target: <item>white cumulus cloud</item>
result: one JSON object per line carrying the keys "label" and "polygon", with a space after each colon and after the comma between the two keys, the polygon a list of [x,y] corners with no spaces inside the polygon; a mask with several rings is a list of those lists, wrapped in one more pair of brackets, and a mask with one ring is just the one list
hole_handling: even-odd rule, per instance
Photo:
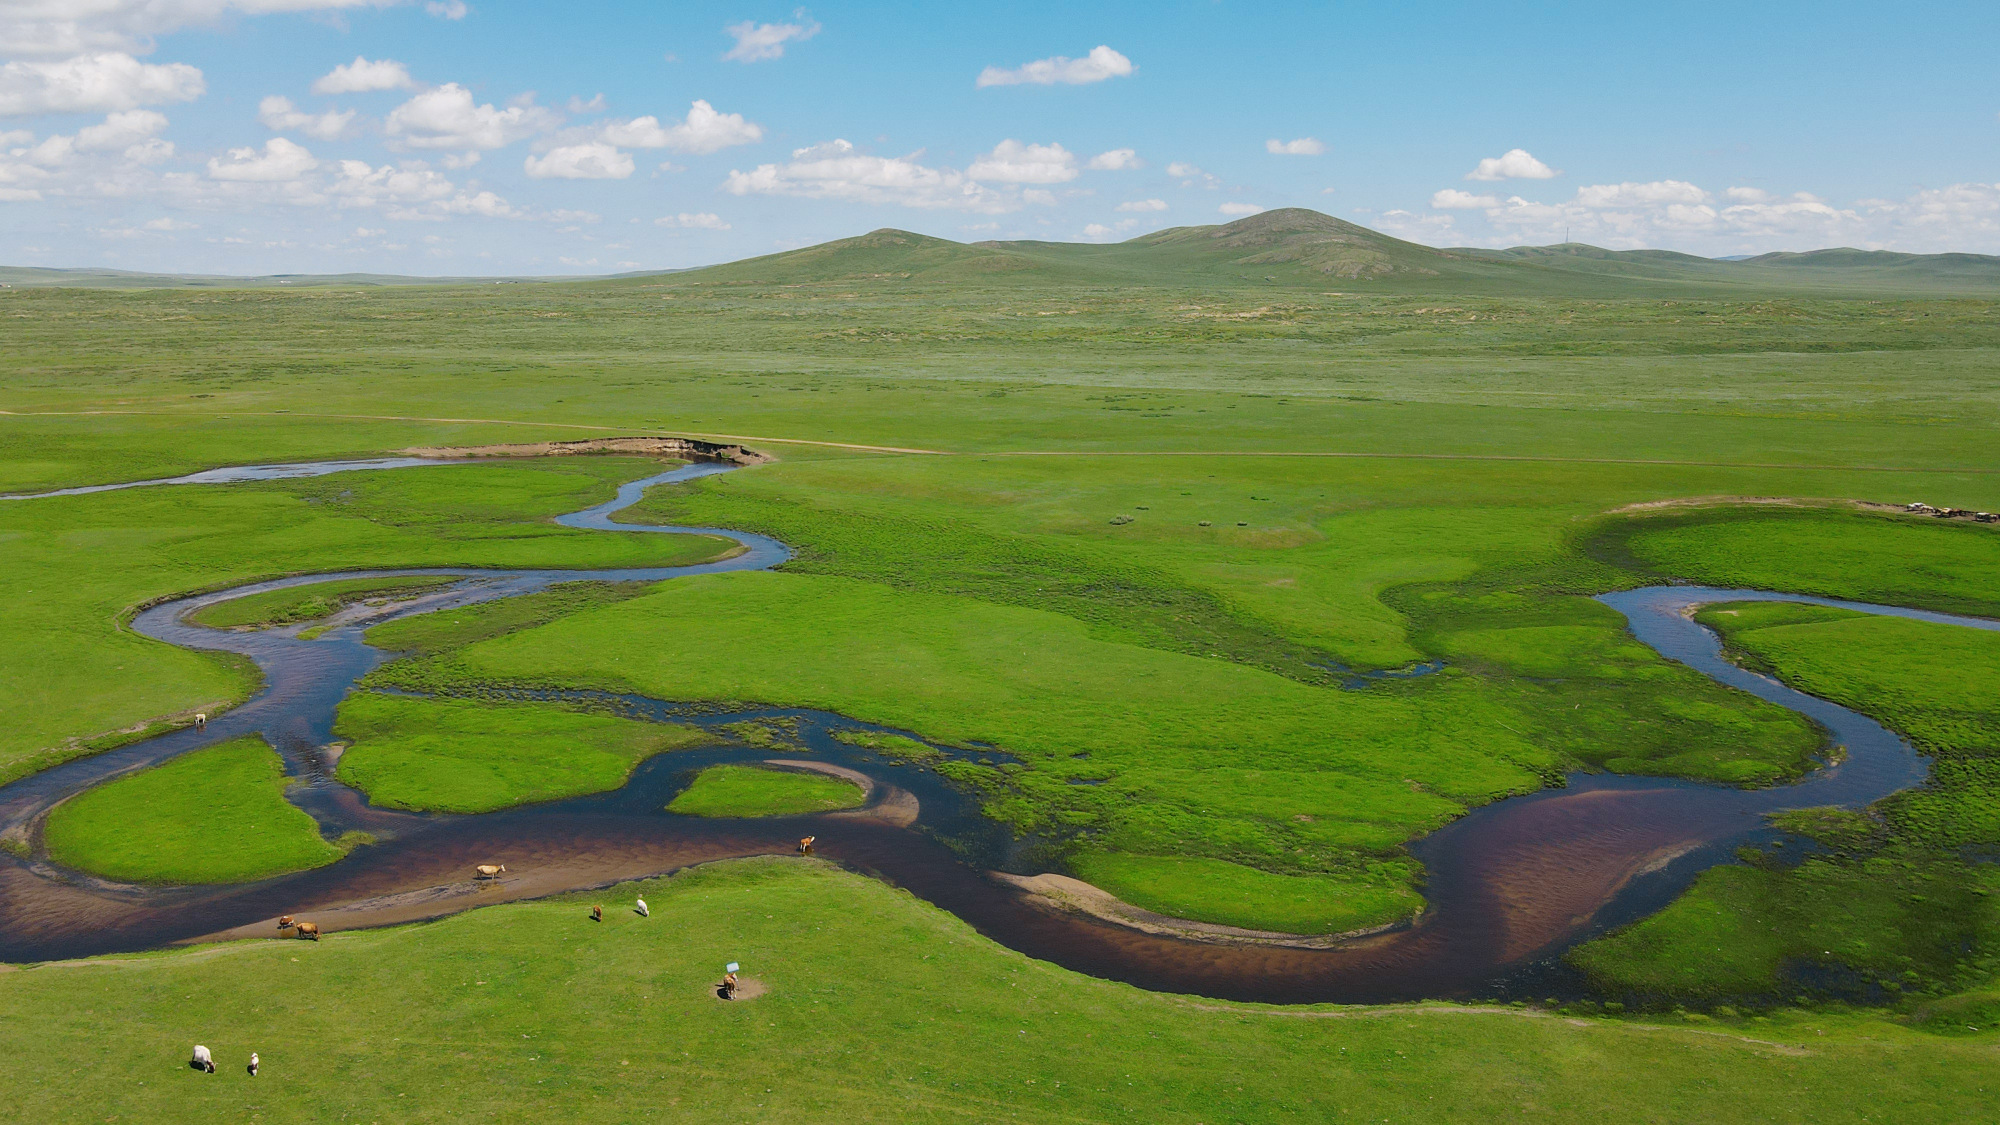
{"label": "white cumulus cloud", "polygon": [[734,46],[722,56],[726,60],[748,63],[783,57],[787,44],[801,42],[811,38],[822,29],[817,22],[805,21],[795,23],[757,24],[752,21],[746,21],[725,28],[724,32],[736,41]]}
{"label": "white cumulus cloud", "polygon": [[977,158],[965,173],[971,180],[1008,183],[1049,184],[1068,182],[1079,175],[1076,158],[1059,144],[1042,145],[1026,144],[1009,139],[1001,142],[990,152]]}
{"label": "white cumulus cloud", "polygon": [[404,63],[387,59],[371,61],[358,54],[352,63],[336,66],[332,71],[316,80],[311,87],[313,93],[323,95],[349,94],[414,88],[415,84]]}
{"label": "white cumulus cloud", "polygon": [[321,114],[310,114],[299,111],[288,98],[281,95],[274,95],[263,98],[259,105],[258,121],[274,131],[299,132],[319,139],[332,140],[344,133],[356,116],[355,111],[329,110]]}
{"label": "white cumulus cloud", "polygon": [[1137,169],[1144,166],[1144,161],[1138,157],[1135,150],[1130,148],[1120,148],[1107,151],[1092,157],[1087,165],[1090,169],[1112,171]]}
{"label": "white cumulus cloud", "polygon": [[1256,214],[1266,210],[1262,206],[1250,203],[1234,202],[1220,204],[1218,211],[1225,215],[1240,217]]}
{"label": "white cumulus cloud", "polygon": [[523,98],[503,110],[489,104],[477,104],[470,91],[453,82],[421,92],[393,110],[386,119],[386,132],[399,143],[410,148],[471,150],[500,148],[552,128],[561,122],[556,114]]}
{"label": "white cumulus cloud", "polygon": [[1119,203],[1113,210],[1121,212],[1156,212],[1168,210],[1168,205],[1164,200],[1156,199],[1146,199]]}
{"label": "white cumulus cloud", "polygon": [[528,175],[535,178],[591,179],[625,179],[633,173],[635,165],[632,157],[609,143],[599,141],[558,147],[539,157],[531,155],[526,158],[524,166]]}
{"label": "white cumulus cloud", "polygon": [[1012,69],[989,66],[982,70],[975,81],[978,87],[1017,85],[1088,84],[1131,75],[1136,69],[1128,57],[1105,45],[1094,47],[1084,58],[1076,59],[1060,56],[1033,61]]}
{"label": "white cumulus cloud", "polygon": [[401,0],[7,0],[0,4],[0,42],[11,56],[66,56],[107,49],[143,53],[151,48],[155,37],[192,25],[212,24],[232,16],[292,12],[330,11],[367,7],[388,7]]}
{"label": "white cumulus cloud", "polygon": [[304,148],[282,137],[275,137],[266,142],[261,152],[253,147],[231,148],[228,152],[228,159],[212,158],[207,163],[208,176],[217,180],[242,182],[275,183],[295,181],[319,166],[319,162]]}
{"label": "white cumulus cloud", "polygon": [[1489,194],[1479,195],[1456,189],[1442,189],[1433,194],[1430,206],[1435,209],[1480,209],[1499,206],[1499,197]]}
{"label": "white cumulus cloud", "polygon": [[691,213],[683,212],[676,215],[662,216],[654,221],[658,226],[688,229],[730,230],[732,226],[715,213]]}
{"label": "white cumulus cloud", "polygon": [[1176,162],[1168,164],[1167,175],[1181,180],[1181,187],[1200,187],[1215,189],[1220,187],[1221,183],[1219,178],[1190,163]]}
{"label": "white cumulus cloud", "polygon": [[107,115],[102,124],[82,128],[76,136],[75,147],[83,151],[103,151],[126,150],[151,138],[165,129],[169,123],[164,114],[147,110],[130,110]]}
{"label": "white cumulus cloud", "polygon": [[680,153],[707,154],[729,147],[758,142],[764,137],[762,127],[745,119],[741,114],[718,112],[707,100],[695,100],[684,120],[664,127],[655,116],[645,116],[628,121],[607,123],[601,130],[602,139],[612,144],[646,148],[663,148]]}
{"label": "white cumulus cloud", "polygon": [[1707,193],[1695,185],[1684,181],[1665,180],[1642,183],[1628,182],[1617,184],[1591,185],[1578,188],[1576,203],[1580,206],[1596,209],[1640,207],[1663,204],[1704,204],[1708,199]]}
{"label": "white cumulus cloud", "polygon": [[127,110],[140,106],[192,100],[205,92],[205,81],[201,70],[183,63],[149,64],[121,52],[104,52],[50,62],[11,61],[0,66],[0,116]]}
{"label": "white cumulus cloud", "polygon": [[1275,138],[1267,140],[1266,145],[1267,152],[1277,155],[1321,155],[1327,150],[1324,143],[1312,137],[1303,137],[1288,141],[1282,141]]}
{"label": "white cumulus cloud", "polygon": [[1465,177],[1470,180],[1491,182],[1508,179],[1553,179],[1558,173],[1520,147],[1510,150],[1501,156],[1481,159],[1476,168]]}
{"label": "white cumulus cloud", "polygon": [[990,213],[1016,211],[1026,204],[1054,202],[1045,191],[990,187],[955,169],[929,167],[920,162],[921,152],[900,157],[882,157],[866,154],[842,138],[793,152],[790,162],[763,164],[748,172],[732,170],[721,188],[735,195],[775,195],[876,204],[891,204],[928,209],[951,209]]}
{"label": "white cumulus cloud", "polygon": [[425,7],[427,14],[437,18],[449,20],[461,20],[469,13],[470,7],[462,0],[427,0]]}

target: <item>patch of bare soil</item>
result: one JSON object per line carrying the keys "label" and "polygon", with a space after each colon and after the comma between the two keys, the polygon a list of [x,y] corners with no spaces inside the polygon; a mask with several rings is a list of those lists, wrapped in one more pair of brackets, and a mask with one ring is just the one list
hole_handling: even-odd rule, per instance
{"label": "patch of bare soil", "polygon": [[707,992],[718,1000],[728,999],[733,1002],[752,1000],[759,998],[767,994],[768,988],[761,980],[751,977],[739,976],[738,983],[733,996],[725,998],[722,994],[719,984],[707,985]]}
{"label": "patch of bare soil", "polygon": [[825,814],[830,817],[877,820],[898,827],[909,827],[917,821],[921,810],[919,801],[912,793],[898,787],[878,783],[866,774],[847,768],[815,761],[795,759],[766,759],[763,764],[786,768],[821,773],[852,782],[862,788],[865,802],[862,807]]}
{"label": "patch of bare soil", "polygon": [[1031,902],[1060,911],[1083,914],[1150,934],[1213,944],[1272,946],[1307,949],[1336,948],[1355,939],[1401,927],[1401,922],[1335,935],[1305,935],[1247,929],[1161,915],[1119,900],[1110,893],[1078,879],[1050,872],[1030,877],[990,871],[990,877],[1025,891]]}

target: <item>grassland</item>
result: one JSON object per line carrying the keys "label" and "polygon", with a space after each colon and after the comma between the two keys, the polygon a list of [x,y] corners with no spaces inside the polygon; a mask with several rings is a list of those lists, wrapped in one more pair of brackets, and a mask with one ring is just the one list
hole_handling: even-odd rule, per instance
{"label": "grassland", "polygon": [[721,765],[702,770],[687,787],[668,804],[669,811],[686,815],[709,817],[749,817],[786,816],[829,811],[859,806],[865,798],[860,787],[844,779],[828,776],[741,766]]}
{"label": "grassland", "polygon": [[[13,1041],[5,1071],[16,1114],[39,1121],[194,1118],[375,1121],[602,1120],[1099,1121],[1137,1116],[1172,1122],[1747,1120],[1775,1122],[1973,1121],[1990,1107],[1992,1032],[1939,1035],[1854,1011],[1778,1011],[1762,1017],[1564,1018],[1500,1006],[1276,1009],[1157,995],[1067,972],[995,947],[961,922],[881,884],[805,860],[734,863],[576,898],[487,908],[427,925],[333,935],[321,944],[274,941],[46,966],[0,975],[0,1021],[35,1031]],[[721,1003],[711,988],[730,960],[769,991],[751,1002]],[[593,925],[587,906],[645,896],[651,918],[615,910]],[[214,1050],[221,1073],[197,1076],[184,1063],[193,1042]],[[240,1069],[254,1049],[264,1069],[253,1082]]]}
{"label": "grassland", "polygon": [[410,810],[473,813],[615,789],[622,785],[639,762],[652,755],[709,741],[700,731],[680,725],[648,723],[533,704],[505,704],[414,698],[357,691],[341,703],[334,732],[352,744],[340,756],[337,777],[365,794],[377,805]]}
{"label": "grassland", "polygon": [[[818,280],[747,271],[586,285],[374,290],[0,292],[10,346],[0,365],[0,488],[23,490],[158,476],[224,463],[362,455],[410,446],[661,432],[741,437],[782,461],[658,494],[633,517],[769,530],[801,551],[782,573],[703,578],[648,592],[584,587],[382,627],[370,637],[418,657],[385,667],[382,681],[461,689],[492,680],[633,687],[668,698],[824,706],[949,743],[994,742],[993,764],[938,763],[1063,864],[1154,908],[1254,925],[1336,930],[1405,914],[1422,876],[1400,844],[1475,804],[1582,766],[1756,784],[1795,775],[1818,747],[1805,724],[1650,655],[1589,594],[1670,575],[1966,608],[1992,594],[1992,560],[1960,529],[1829,509],[1743,515],[1605,513],[1689,497],[1849,498],[2000,508],[2000,318],[1990,297],[1776,292],[1565,281],[1562,291],[1185,276],[1111,284],[1041,273],[858,277],[838,263]],[[1769,862],[1696,889],[1717,911],[1782,900],[1794,920],[1866,905],[1869,985],[1916,970],[1891,1015],[1826,1011],[1674,1021],[1670,1031],[1481,1013],[1281,1014],[1147,996],[1019,961],[873,883],[736,865],[644,891],[670,927],[573,930],[579,902],[506,907],[416,929],[122,963],[0,976],[39,1030],[15,1072],[117,1078],[115,1111],[173,1115],[227,1087],[136,1087],[137,1050],[311,1040],[299,1101],[318,1115],[407,1119],[471,1113],[570,1119],[581,1101],[693,1116],[1103,1118],[1141,1107],[1167,1119],[1389,1117],[1953,1119],[1983,1112],[1991,967],[1946,950],[1988,870],[1894,833],[1943,783],[1840,829],[1806,887]],[[296,570],[441,563],[590,566],[673,559],[677,540],[563,532],[540,519],[602,498],[634,465],[583,460],[37,501],[0,511],[0,696],[17,725],[0,737],[0,770],[244,690],[240,676],[116,631],[121,609],[158,596]],[[1821,931],[1788,920],[1776,936],[1726,929],[1739,982],[1807,953]],[[730,957],[780,986],[750,1006],[716,1005],[699,987]],[[1626,990],[1713,997],[1634,946]],[[1353,672],[1436,658],[1444,672],[1347,690]],[[211,989],[231,957],[256,966],[257,995]],[[813,969],[787,979],[758,960],[775,949]],[[380,1039],[408,1010],[422,1023],[393,1046]],[[104,1026],[142,1026],[159,1041],[119,1042]],[[510,1043],[520,1067],[487,1066]]]}
{"label": "grassland", "polygon": [[1782,590],[1861,601],[1915,606],[1982,616],[2000,616],[2000,538],[1990,526],[1907,516],[1825,510],[1712,508],[1635,520],[1610,531],[1593,547],[1603,557],[1633,564],[1636,569],[1719,586]]}
{"label": "grassland", "polygon": [[652,462],[612,458],[545,464],[468,465],[213,487],[156,488],[0,503],[0,695],[0,708],[13,717],[0,734],[0,779],[92,751],[93,739],[167,715],[220,708],[250,686],[239,665],[153,642],[120,626],[131,608],[172,595],[292,573],[375,567],[473,565],[505,567],[658,565],[693,561],[721,553],[729,544],[706,538],[571,531],[544,521],[609,497],[614,483],[645,473]]}
{"label": "grassland", "polygon": [[313,621],[329,617],[350,605],[388,595],[409,596],[447,584],[451,579],[416,577],[355,579],[276,590],[220,602],[197,611],[188,619],[211,628],[261,628]]}
{"label": "grassland", "polygon": [[1981,859],[2000,843],[2000,717],[1990,701],[2000,681],[2000,633],[1781,602],[1708,606],[1696,618],[1722,634],[1734,658],[1799,688],[1875,717],[1936,758],[1930,784],[1885,799],[1861,813],[1818,810],[1781,816],[1779,823],[1822,852],[1799,861],[1768,851],[1745,852],[1746,865],[1713,869],[1667,910],[1572,954],[1572,959],[1604,986],[1645,996],[1709,1002],[1825,994],[1917,999],[1915,1005],[1988,986],[2000,968],[2000,870]]}
{"label": "grassland", "polygon": [[43,840],[51,858],[67,866],[125,882],[193,884],[243,882],[332,863],[347,851],[323,839],[313,818],[284,800],[285,777],[281,759],[262,739],[251,736],[190,753],[159,766],[99,785],[57,806],[46,822]]}

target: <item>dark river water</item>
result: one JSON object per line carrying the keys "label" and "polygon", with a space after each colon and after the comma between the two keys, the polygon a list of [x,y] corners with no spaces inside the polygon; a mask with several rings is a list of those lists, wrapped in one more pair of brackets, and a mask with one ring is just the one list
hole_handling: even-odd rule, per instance
{"label": "dark river water", "polygon": [[[593,701],[637,718],[715,726],[757,720],[781,731],[790,748],[720,747],[655,756],[614,792],[477,816],[425,815],[378,809],[332,777],[334,710],[358,678],[391,656],[362,643],[364,628],[386,619],[527,593],[566,581],[658,581],[683,575],[769,568],[791,557],[783,543],[738,531],[617,524],[609,518],[654,486],[731,470],[700,463],[624,485],[615,500],[557,520],[570,528],[722,536],[744,546],[731,558],[693,566],[594,571],[438,569],[356,571],[274,580],[154,605],[133,621],[138,632],[180,646],[240,652],[258,663],[267,683],[253,699],[207,723],[79,759],[0,788],[0,830],[35,828],[51,805],[100,781],[251,732],[270,740],[300,783],[289,795],[331,834],[363,828],[380,840],[325,868],[242,886],[161,888],[110,884],[35,858],[0,857],[0,961],[40,960],[150,948],[195,939],[273,934],[277,914],[309,916],[327,930],[413,921],[485,904],[594,887],[727,857],[790,853],[801,835],[817,835],[819,855],[906,888],[1010,948],[1082,972],[1160,990],[1265,1002],[1378,1002],[1425,997],[1539,995],[1580,990],[1558,959],[1576,943],[1655,911],[1741,844],[1776,838],[1766,813],[1822,805],[1860,806],[1925,780],[1928,762],[1875,721],[1726,662],[1716,636],[1685,616],[1694,605],[1736,600],[1792,600],[1993,630],[2000,622],[1764,591],[1667,586],[1603,595],[1643,643],[1716,679],[1811,717],[1847,752],[1795,784],[1751,790],[1658,779],[1574,773],[1566,786],[1489,804],[1409,846],[1428,868],[1427,911],[1419,923],[1325,948],[1209,941],[1154,934],[1052,908],[988,872],[1039,873],[1032,851],[980,815],[975,803],[928,769],[853,746],[836,733],[886,729],[811,709],[714,707],[598,693]],[[856,771],[875,782],[868,806],[855,812],[749,821],[680,817],[662,808],[696,771],[715,763],[800,758]],[[442,574],[462,580],[388,607],[352,607],[315,640],[299,640],[299,627],[249,632],[212,631],[183,620],[200,607],[251,593],[342,578]],[[233,469],[144,484],[209,483],[438,462],[402,460]],[[992,749],[932,746],[942,754],[973,760],[1008,760]],[[484,883],[466,878],[481,863],[507,863],[508,876]]]}

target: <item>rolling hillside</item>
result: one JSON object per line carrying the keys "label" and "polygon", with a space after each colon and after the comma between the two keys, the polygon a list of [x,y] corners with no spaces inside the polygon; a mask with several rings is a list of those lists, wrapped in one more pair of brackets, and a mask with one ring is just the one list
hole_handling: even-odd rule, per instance
{"label": "rolling hillside", "polygon": [[1308,209],[1288,208],[1259,213],[1223,225],[1174,227],[1113,244],[1036,241],[989,241],[968,244],[891,228],[795,250],[701,268],[589,278],[424,278],[366,274],[235,277],[145,274],[109,270],[0,267],[0,285],[23,287],[214,288],[491,284],[545,282],[695,286],[848,285],[1012,287],[1097,286],[1191,289],[1284,287],[1383,293],[1606,297],[1727,295],[1753,292],[1837,295],[1883,294],[1988,296],[2000,294],[2000,257],[1971,254],[1925,255],[1837,248],[1726,261],[1663,250],[1610,250],[1579,243],[1500,249],[1427,247]]}

